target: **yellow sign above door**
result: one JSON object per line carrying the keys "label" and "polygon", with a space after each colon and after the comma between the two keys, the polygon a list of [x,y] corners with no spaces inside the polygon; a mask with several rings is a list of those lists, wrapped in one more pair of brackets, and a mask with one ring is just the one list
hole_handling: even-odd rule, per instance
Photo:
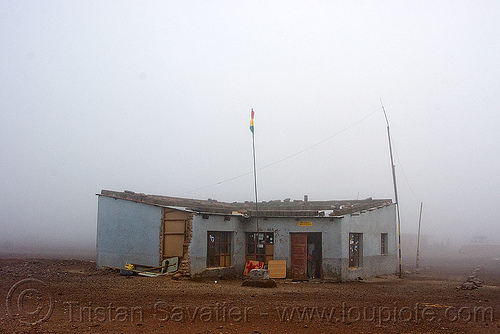
{"label": "yellow sign above door", "polygon": [[313,226],[313,223],[309,221],[299,221],[298,224],[298,226]]}

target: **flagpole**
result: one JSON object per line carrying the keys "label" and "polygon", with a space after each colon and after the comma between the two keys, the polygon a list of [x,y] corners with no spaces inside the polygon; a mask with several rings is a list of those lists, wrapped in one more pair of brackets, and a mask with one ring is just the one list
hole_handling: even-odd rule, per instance
{"label": "flagpole", "polygon": [[258,233],[259,231],[259,222],[258,218],[259,214],[258,207],[258,202],[257,181],[256,162],[255,147],[255,143],[254,122],[254,111],[252,107],[251,114],[251,118],[250,129],[252,133],[253,156],[254,181],[255,202],[256,218],[256,229]]}

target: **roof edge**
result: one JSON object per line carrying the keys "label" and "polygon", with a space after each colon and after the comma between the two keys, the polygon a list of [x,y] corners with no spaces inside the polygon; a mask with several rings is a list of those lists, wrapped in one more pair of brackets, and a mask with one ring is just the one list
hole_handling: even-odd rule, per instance
{"label": "roof edge", "polygon": [[337,217],[357,212],[372,211],[393,204],[392,199],[377,199],[369,198],[362,200],[341,200],[319,201],[286,200],[264,201],[258,203],[258,210],[255,210],[255,203],[251,201],[227,203],[229,202],[222,202],[212,199],[204,200],[165,196],[157,195],[148,195],[126,190],[122,192],[107,190],[103,190],[96,196],[101,196],[132,201],[134,202],[164,207],[190,212],[202,214],[224,215],[228,216],[232,215],[254,217]]}

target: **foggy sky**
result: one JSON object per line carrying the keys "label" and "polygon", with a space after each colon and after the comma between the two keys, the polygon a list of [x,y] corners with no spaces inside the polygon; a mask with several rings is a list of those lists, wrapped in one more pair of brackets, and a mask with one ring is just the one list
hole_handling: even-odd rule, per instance
{"label": "foggy sky", "polygon": [[103,189],[227,201],[253,200],[252,145],[249,123],[251,107],[255,109],[255,131],[259,200],[302,199],[306,193],[310,200],[381,198],[394,198],[385,120],[381,106],[381,100],[388,114],[394,147],[403,233],[417,233],[420,201],[424,202],[422,234],[434,234],[438,240],[464,240],[478,234],[500,242],[500,227],[496,211],[500,185],[499,166],[500,32],[497,18],[500,8],[499,1],[438,1],[308,2],[160,1],[156,2],[80,1],[0,1],[0,252],[14,243],[95,247],[97,195]]}

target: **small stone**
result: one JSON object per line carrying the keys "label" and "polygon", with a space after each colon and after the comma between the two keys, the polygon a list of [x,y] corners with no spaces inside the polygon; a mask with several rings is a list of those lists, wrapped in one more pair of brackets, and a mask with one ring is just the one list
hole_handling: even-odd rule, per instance
{"label": "small stone", "polygon": [[461,287],[462,287],[462,289],[466,290],[470,290],[477,289],[477,287],[474,283],[470,282],[464,282]]}

